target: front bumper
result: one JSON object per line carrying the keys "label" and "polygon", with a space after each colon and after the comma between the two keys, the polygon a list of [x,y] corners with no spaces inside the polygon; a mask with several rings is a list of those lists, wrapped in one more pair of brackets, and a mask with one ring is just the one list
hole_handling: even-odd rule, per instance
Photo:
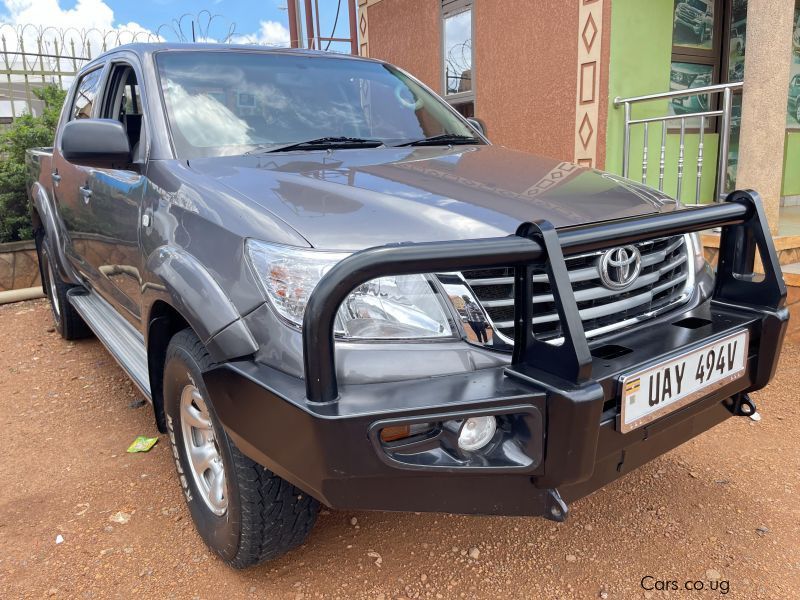
{"label": "front bumper", "polygon": [[[581,498],[730,417],[737,395],[763,387],[774,371],[789,313],[757,314],[708,302],[663,324],[617,341],[634,351],[619,358],[592,360],[592,385],[559,390],[509,376],[503,368],[411,381],[343,386],[336,406],[307,403],[303,381],[250,361],[228,363],[205,374],[205,379],[217,412],[229,435],[245,454],[334,508],[551,516],[557,493],[567,502]],[[619,400],[617,377],[746,328],[751,338],[746,375],[697,401],[627,434],[618,432]],[[399,453],[380,441],[377,431],[380,425],[439,421],[480,414],[514,415],[502,442],[528,458],[515,455],[505,462],[498,456],[457,465],[443,464],[441,448],[436,443]],[[708,321],[706,325],[691,330],[674,324],[690,316]]]}
{"label": "front bumper", "polygon": [[[774,374],[788,320],[783,282],[756,194],[738,193],[739,208],[721,206],[652,217],[558,235],[540,224],[529,237],[537,243],[515,254],[507,239],[479,244],[479,250],[453,246],[453,260],[478,261],[495,253],[485,249],[497,243],[507,253],[496,260],[518,259],[516,322],[525,323],[529,260],[547,260],[565,332],[565,342],[556,348],[531,338],[528,328],[518,327],[511,366],[408,381],[337,386],[333,361],[333,320],[340,301],[358,282],[385,273],[442,265],[448,258],[428,258],[428,245],[416,266],[408,266],[408,246],[360,252],[333,268],[311,296],[304,325],[306,380],[252,361],[226,363],[203,374],[217,413],[230,437],[244,453],[311,495],[336,508],[548,516],[559,521],[567,516],[567,505],[737,413],[743,394],[764,387]],[[607,238],[620,242],[679,227],[701,228],[724,224],[716,288],[711,300],[644,329],[619,333],[589,345],[584,337],[561,254],[561,244],[576,253]],[[625,435],[618,430],[620,376],[677,356],[746,328],[751,340],[745,375],[700,399]],[[500,426],[493,442],[483,449],[466,455],[456,451],[440,423],[480,415],[499,415]],[[378,433],[384,427],[422,423],[433,424],[428,434],[387,444]],[[740,271],[751,269],[757,246],[766,274],[761,280],[743,278]],[[611,356],[604,348],[613,344],[628,351]],[[436,248],[446,256],[451,246]]]}

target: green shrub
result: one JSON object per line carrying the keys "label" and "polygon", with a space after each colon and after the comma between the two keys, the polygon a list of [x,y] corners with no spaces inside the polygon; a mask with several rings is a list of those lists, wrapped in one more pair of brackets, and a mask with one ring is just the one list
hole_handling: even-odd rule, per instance
{"label": "green shrub", "polygon": [[0,137],[0,242],[6,242],[31,239],[33,235],[26,189],[25,151],[31,147],[52,145],[60,112],[66,93],[54,84],[38,89],[34,89],[33,93],[45,104],[42,115],[35,117],[29,114],[25,114],[16,118],[10,127]]}

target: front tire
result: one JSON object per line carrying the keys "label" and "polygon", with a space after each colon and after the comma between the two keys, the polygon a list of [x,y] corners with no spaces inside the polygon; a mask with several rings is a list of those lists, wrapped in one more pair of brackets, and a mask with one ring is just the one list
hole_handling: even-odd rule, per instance
{"label": "front tire", "polygon": [[185,498],[196,527],[206,544],[228,564],[237,568],[245,568],[277,557],[304,542],[315,522],[319,506],[316,500],[242,454],[225,432],[215,412],[202,378],[202,372],[214,365],[205,348],[192,330],[186,329],[175,335],[170,342],[166,354],[163,388],[166,421],[176,467]]}

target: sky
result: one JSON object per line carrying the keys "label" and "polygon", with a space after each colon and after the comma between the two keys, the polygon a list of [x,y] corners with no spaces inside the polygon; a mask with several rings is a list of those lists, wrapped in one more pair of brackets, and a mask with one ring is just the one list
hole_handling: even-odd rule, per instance
{"label": "sky", "polygon": [[[208,36],[217,41],[225,38],[233,25],[235,34],[232,41],[288,45],[289,35],[286,0],[50,0],[0,0],[0,21],[12,25],[28,24],[85,29],[96,28],[103,31],[115,29],[158,31],[162,25],[170,26],[159,30],[166,39],[175,40],[176,22],[184,15],[195,15],[205,9],[216,16],[208,28]],[[336,11],[338,0],[319,0],[322,35],[329,35]],[[337,37],[347,37],[348,29],[347,0],[343,0],[337,28]],[[191,37],[191,16],[185,16],[182,21],[184,34]],[[208,20],[207,16],[199,20],[202,28]]]}

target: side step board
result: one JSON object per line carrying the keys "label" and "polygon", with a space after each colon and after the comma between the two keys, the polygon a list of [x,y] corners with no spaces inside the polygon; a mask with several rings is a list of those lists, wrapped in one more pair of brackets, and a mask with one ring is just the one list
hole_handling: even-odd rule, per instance
{"label": "side step board", "polygon": [[75,288],[68,293],[69,301],[123,369],[147,398],[151,400],[151,394],[146,350],[143,336],[96,293],[79,288]]}

